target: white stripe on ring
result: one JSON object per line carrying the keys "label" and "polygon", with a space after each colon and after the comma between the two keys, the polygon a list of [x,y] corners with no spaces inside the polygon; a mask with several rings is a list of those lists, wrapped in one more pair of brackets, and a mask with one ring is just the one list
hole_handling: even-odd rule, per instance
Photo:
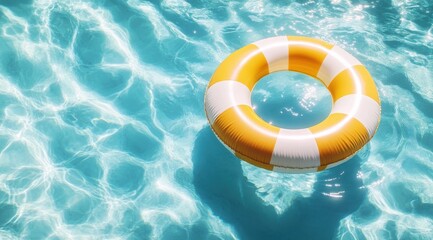
{"label": "white stripe on ring", "polygon": [[218,116],[228,109],[235,106],[240,105],[247,105],[251,107],[251,92],[247,86],[237,81],[231,80],[227,80],[225,81],[218,82],[208,88],[205,98],[205,110],[210,123],[212,125]]}
{"label": "white stripe on ring", "polygon": [[317,172],[317,167],[313,168],[289,168],[274,166],[272,170],[276,172],[287,173],[292,173],[299,174],[306,173]]}
{"label": "white stripe on ring", "polygon": [[[320,166],[320,155],[316,140],[310,130],[306,128],[307,129],[281,129],[278,135],[277,140],[275,145],[270,163],[271,165],[283,167],[298,168],[315,167]],[[303,138],[296,139],[296,136],[303,136]]]}
{"label": "white stripe on ring", "polygon": [[[380,115],[380,107],[378,103],[370,97],[363,95],[350,94],[340,98],[336,101],[334,105],[331,113],[341,113],[350,115],[357,120],[362,123],[367,130],[371,139],[378,126]],[[353,112],[353,107],[356,101],[360,101],[360,105],[357,112]]]}
{"label": "white stripe on ring", "polygon": [[323,170],[335,167],[346,162],[352,158],[356,155],[356,151],[355,153],[347,157],[346,158],[336,162],[328,164],[329,165],[325,165],[327,166],[321,170]]}
{"label": "white stripe on ring", "polygon": [[289,42],[287,37],[283,36],[268,38],[252,43],[259,48],[264,55],[268,63],[269,73],[284,70],[288,70],[289,59],[288,55],[289,51]]}
{"label": "white stripe on ring", "polygon": [[337,46],[334,46],[325,58],[318,72],[317,77],[327,86],[329,86],[332,80],[341,72],[346,69],[356,65],[362,65],[357,59],[350,54],[344,50]]}

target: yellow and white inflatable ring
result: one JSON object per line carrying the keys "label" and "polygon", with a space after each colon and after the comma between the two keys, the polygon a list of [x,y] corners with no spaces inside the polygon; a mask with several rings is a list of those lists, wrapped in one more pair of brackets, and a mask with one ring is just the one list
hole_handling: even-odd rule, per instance
{"label": "yellow and white inflatable ring", "polygon": [[[360,149],[372,138],[376,131],[379,123],[381,110],[379,95],[373,80],[366,68],[354,57],[342,49],[324,41],[305,37],[282,36],[261,40],[246,46],[238,50],[225,59],[216,70],[209,83],[205,96],[205,109],[207,117],[213,130],[221,141],[239,158],[259,167],[275,171],[297,173],[320,171],[337,165],[348,159]],[[278,71],[294,71],[306,74],[319,80],[326,86],[332,96],[333,104],[331,113],[325,120],[314,126],[303,129],[285,129],[274,126],[261,119],[254,111],[251,104],[251,92],[257,82],[266,75]]]}

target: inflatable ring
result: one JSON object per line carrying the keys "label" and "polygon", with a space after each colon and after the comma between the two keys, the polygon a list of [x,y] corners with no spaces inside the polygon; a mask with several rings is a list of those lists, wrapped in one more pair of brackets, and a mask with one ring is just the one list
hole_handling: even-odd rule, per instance
{"label": "inflatable ring", "polygon": [[[352,156],[372,138],[376,131],[379,123],[381,110],[379,96],[374,81],[365,67],[354,57],[342,49],[324,41],[305,37],[282,36],[261,40],[246,46],[236,51],[224,60],[214,73],[208,85],[205,95],[205,107],[206,115],[213,131],[226,147],[234,153],[238,158],[262,168],[275,171],[297,173],[320,171],[341,164]],[[254,111],[251,104],[251,92],[257,82],[264,76],[273,72],[285,70],[294,71],[306,74],[319,80],[326,86],[332,96],[333,102],[332,111],[326,119],[314,126],[302,129],[285,129],[274,126],[261,119]]]}

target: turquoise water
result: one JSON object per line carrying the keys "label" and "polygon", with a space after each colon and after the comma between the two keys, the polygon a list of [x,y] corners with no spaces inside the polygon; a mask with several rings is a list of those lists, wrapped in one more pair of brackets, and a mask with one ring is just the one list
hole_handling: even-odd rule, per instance
{"label": "turquoise water", "polygon": [[[234,1],[166,0],[162,1],[0,0],[0,239],[317,239],[433,239],[433,3],[429,1],[347,1],[343,0],[297,1]],[[277,35],[301,35],[320,38],[343,47],[365,64],[376,81],[382,99],[382,120],[377,134],[367,146],[348,162],[336,168],[316,174],[288,175],[270,172],[253,167],[232,156],[218,141],[208,126],[203,109],[204,92],[209,79],[220,62],[236,49],[254,41]],[[253,100],[258,112],[266,120],[295,127],[321,120],[330,110],[330,95],[315,82],[298,74],[275,74],[254,91]]]}

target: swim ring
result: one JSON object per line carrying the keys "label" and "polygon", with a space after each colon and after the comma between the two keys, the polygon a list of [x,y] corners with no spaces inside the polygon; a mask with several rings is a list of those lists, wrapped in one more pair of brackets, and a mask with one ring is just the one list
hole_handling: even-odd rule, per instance
{"label": "swim ring", "polygon": [[[321,40],[306,37],[290,36],[280,36],[261,40],[248,45],[234,52],[221,63],[212,76],[205,93],[205,112],[212,129],[222,143],[239,158],[254,165],[266,169],[281,172],[299,173],[321,171],[342,163],[349,159],[371,139],[376,132],[380,119],[381,106],[379,96],[374,81],[365,67],[354,57],[341,48]],[[264,76],[273,72],[289,70],[306,74],[319,80],[328,88],[333,100],[333,106],[330,115],[324,120],[316,125],[302,129],[286,129],[271,125],[263,120],[254,112],[251,102],[251,93],[256,83]]]}

